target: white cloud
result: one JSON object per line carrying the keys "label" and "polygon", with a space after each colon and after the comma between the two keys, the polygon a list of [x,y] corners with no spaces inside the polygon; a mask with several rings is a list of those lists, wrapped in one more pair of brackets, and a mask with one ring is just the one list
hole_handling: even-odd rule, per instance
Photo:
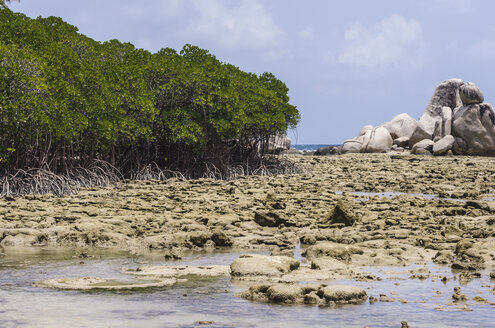
{"label": "white cloud", "polygon": [[338,58],[339,62],[353,67],[370,69],[397,68],[410,69],[422,66],[425,60],[425,44],[421,24],[417,21],[413,19],[408,20],[399,15],[393,15],[381,21],[373,27],[367,28],[359,23],[354,23],[345,33],[345,48]]}
{"label": "white cloud", "polygon": [[[260,57],[264,60],[277,60],[287,55],[284,30],[278,25],[272,15],[264,5],[263,0],[240,0],[236,1],[226,0],[150,0],[142,4],[136,4],[129,1],[120,8],[121,15],[128,19],[145,24],[151,23],[159,27],[160,31],[176,39],[182,39],[183,43],[208,44],[213,47],[228,49],[258,51]],[[140,46],[152,47],[149,40],[141,40]],[[141,39],[147,39],[150,37],[141,36]],[[154,40],[160,37],[155,35]]]}
{"label": "white cloud", "polygon": [[223,46],[229,48],[256,49],[271,48],[280,44],[284,34],[283,29],[277,25],[272,16],[260,1],[256,0],[244,0],[233,2],[225,0],[213,0],[205,1],[197,0],[193,2],[198,13],[198,16],[191,19],[185,33],[202,36],[214,40]]}
{"label": "white cloud", "polygon": [[306,39],[309,40],[314,39],[314,32],[312,28],[310,27],[306,27],[298,33],[298,37],[302,39]]}
{"label": "white cloud", "polygon": [[495,40],[482,40],[470,46],[468,51],[469,55],[476,59],[483,60],[488,60],[491,62],[495,56]]}

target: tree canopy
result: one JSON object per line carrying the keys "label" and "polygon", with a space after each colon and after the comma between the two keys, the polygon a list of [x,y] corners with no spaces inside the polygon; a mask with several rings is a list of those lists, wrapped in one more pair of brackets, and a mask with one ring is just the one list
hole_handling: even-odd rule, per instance
{"label": "tree canopy", "polygon": [[[270,135],[284,132],[290,127],[295,127],[299,120],[299,112],[289,101],[287,86],[270,72],[259,75],[245,72],[233,65],[221,62],[207,50],[186,44],[180,52],[168,47],[153,53],[116,40],[101,43],[79,33],[77,28],[56,17],[31,19],[8,9],[0,9],[0,167],[5,172],[20,168],[45,167],[56,173],[63,173],[72,167],[96,159],[108,161],[124,172],[152,163],[164,168],[183,170],[187,168],[199,174],[204,167],[210,163],[221,169],[233,164],[244,163],[261,149],[258,144],[265,142]],[[0,6],[5,6],[5,2],[0,0]]]}

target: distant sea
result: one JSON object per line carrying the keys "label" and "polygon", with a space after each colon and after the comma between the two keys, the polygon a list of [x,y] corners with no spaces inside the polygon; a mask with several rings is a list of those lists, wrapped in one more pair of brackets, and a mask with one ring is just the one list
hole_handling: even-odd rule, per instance
{"label": "distant sea", "polygon": [[303,150],[314,151],[318,149],[319,148],[332,146],[336,146],[337,147],[341,145],[321,144],[301,144],[299,145],[292,145],[290,146],[298,150]]}

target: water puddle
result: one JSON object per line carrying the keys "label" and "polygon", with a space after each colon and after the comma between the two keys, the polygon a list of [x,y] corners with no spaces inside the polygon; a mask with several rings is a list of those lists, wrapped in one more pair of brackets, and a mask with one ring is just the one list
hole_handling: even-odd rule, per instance
{"label": "water puddle", "polygon": [[[362,192],[357,191],[348,193],[362,198],[356,199],[359,200],[366,201],[370,197],[376,197],[391,198],[404,195],[416,197],[420,197],[429,200],[433,200],[433,199],[453,201],[464,203],[468,201],[464,199],[452,198],[448,198],[440,197],[437,195],[432,194],[414,193],[407,193],[394,191],[378,192]],[[340,195],[344,193],[343,191],[336,191],[335,194]]]}
{"label": "water puddle", "polygon": [[304,250],[301,247],[301,243],[299,243],[295,246],[294,251],[294,257],[297,261],[301,261],[300,262],[304,260],[304,256],[303,258],[302,254]]}
{"label": "water puddle", "polygon": [[[330,282],[356,285],[365,289],[369,295],[377,298],[384,294],[395,301],[370,303],[329,308],[321,308],[310,306],[288,306],[254,303],[235,297],[236,293],[245,290],[245,286],[232,284],[229,276],[193,278],[170,287],[137,291],[99,291],[95,292],[65,291],[33,287],[32,283],[39,280],[70,277],[93,276],[116,279],[129,279],[120,268],[135,268],[142,265],[228,265],[244,252],[205,253],[191,255],[179,261],[166,261],[158,254],[151,256],[134,256],[124,252],[108,251],[50,250],[0,250],[0,315],[3,326],[28,327],[40,326],[59,327],[112,327],[131,326],[164,327],[298,327],[306,326],[319,327],[398,327],[403,319],[413,327],[449,327],[486,326],[493,318],[494,306],[472,300],[477,296],[495,303],[495,296],[491,291],[495,284],[484,271],[481,276],[463,284],[459,283],[458,274],[445,267],[440,267],[432,264],[426,267],[374,268],[364,268],[368,272],[383,279],[379,281],[354,281]],[[457,304],[452,303],[453,289],[460,286],[468,301]],[[300,260],[300,245],[294,250]]]}

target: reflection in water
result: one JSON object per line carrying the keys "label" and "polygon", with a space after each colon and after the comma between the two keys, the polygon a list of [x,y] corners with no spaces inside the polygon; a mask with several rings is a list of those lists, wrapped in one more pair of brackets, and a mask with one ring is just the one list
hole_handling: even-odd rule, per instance
{"label": "reflection in water", "polygon": [[[494,286],[487,273],[460,287],[469,299],[467,303],[453,304],[451,299],[453,288],[460,285],[449,268],[432,265],[428,267],[429,277],[423,280],[411,279],[410,268],[366,268],[366,271],[386,279],[372,282],[346,282],[366,288],[368,295],[377,297],[381,294],[406,300],[407,304],[396,302],[388,303],[382,302],[333,308],[321,308],[310,306],[287,306],[252,303],[236,297],[235,293],[246,289],[244,285],[233,285],[228,277],[191,279],[172,287],[146,291],[96,292],[61,291],[31,287],[31,283],[37,280],[68,277],[95,276],[109,278],[126,278],[120,268],[144,265],[163,265],[164,261],[158,254],[136,257],[123,252],[104,250],[58,250],[26,249],[0,251],[0,314],[2,326],[97,327],[122,327],[135,326],[158,327],[184,327],[201,326],[198,321],[214,321],[209,327],[299,327],[303,326],[322,327],[362,327],[367,326],[398,327],[403,319],[413,327],[452,327],[483,326],[492,319],[494,308],[487,304],[479,304],[472,300],[476,295],[495,302],[494,295],[489,292]],[[183,260],[171,262],[172,265],[186,265],[229,264],[243,252],[222,253],[191,255]],[[445,282],[440,281],[443,276],[449,279]]]}

